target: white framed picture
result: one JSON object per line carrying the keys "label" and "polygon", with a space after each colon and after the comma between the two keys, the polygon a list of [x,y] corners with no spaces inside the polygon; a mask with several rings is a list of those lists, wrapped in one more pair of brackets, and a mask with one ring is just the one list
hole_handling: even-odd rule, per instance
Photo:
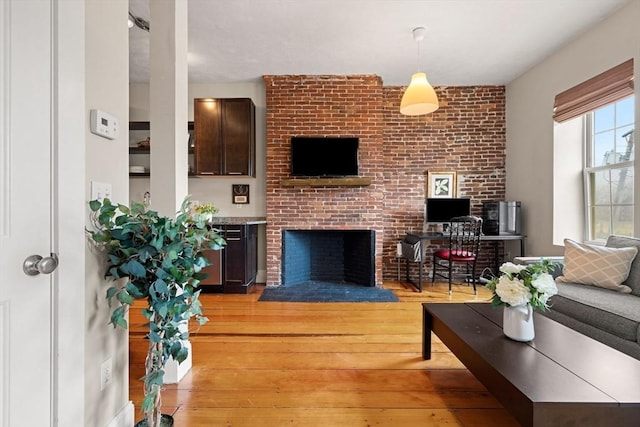
{"label": "white framed picture", "polygon": [[435,172],[426,172],[427,197],[434,198],[453,198],[457,197],[457,190],[456,173],[455,171]]}

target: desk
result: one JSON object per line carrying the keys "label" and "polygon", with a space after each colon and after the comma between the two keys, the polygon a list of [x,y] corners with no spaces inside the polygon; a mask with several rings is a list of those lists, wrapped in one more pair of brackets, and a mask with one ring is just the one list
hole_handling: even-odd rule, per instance
{"label": "desk", "polygon": [[[500,263],[499,256],[499,242],[519,240],[520,242],[520,256],[525,257],[525,250],[524,248],[526,235],[504,235],[481,235],[480,240],[485,241],[493,242],[494,254],[494,268],[493,273],[497,275],[499,270]],[[435,240],[438,241],[446,241],[450,238],[448,233],[440,234],[417,232],[410,232],[406,234],[420,239],[420,250],[421,256],[419,262],[419,279],[417,287],[421,293],[423,289],[422,277],[425,251],[425,241]],[[407,282],[409,280],[408,269],[407,267]],[[407,266],[409,261],[407,259]]]}

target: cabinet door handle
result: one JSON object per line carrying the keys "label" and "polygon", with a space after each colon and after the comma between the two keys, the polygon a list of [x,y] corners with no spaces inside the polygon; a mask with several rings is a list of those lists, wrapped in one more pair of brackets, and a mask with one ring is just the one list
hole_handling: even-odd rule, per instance
{"label": "cabinet door handle", "polygon": [[234,172],[228,171],[227,174],[230,175],[241,175],[244,173],[240,172]]}
{"label": "cabinet door handle", "polygon": [[234,237],[234,238],[229,237],[224,240],[229,241],[240,241],[241,239],[242,238],[238,238]]}

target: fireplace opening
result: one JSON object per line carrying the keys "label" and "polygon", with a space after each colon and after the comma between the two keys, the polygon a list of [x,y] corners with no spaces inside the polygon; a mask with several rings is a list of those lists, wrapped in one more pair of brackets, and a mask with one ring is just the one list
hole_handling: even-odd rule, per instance
{"label": "fireplace opening", "polygon": [[322,281],[334,283],[349,283],[367,286],[375,286],[375,231],[371,230],[284,230],[282,238],[282,285],[297,284],[312,281]]}

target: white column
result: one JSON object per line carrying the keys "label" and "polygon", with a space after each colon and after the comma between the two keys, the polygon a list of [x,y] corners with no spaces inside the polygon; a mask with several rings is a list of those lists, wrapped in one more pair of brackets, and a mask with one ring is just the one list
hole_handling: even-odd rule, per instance
{"label": "white column", "polygon": [[[151,143],[150,176],[151,207],[161,215],[173,217],[188,193],[188,136],[187,132],[188,114],[188,94],[187,31],[188,27],[187,0],[166,0],[162,1],[150,1],[150,131]],[[180,364],[171,359],[165,368],[164,383],[178,383],[192,366],[192,353],[190,343],[184,342],[189,348],[189,357]]]}
{"label": "white column", "polygon": [[187,53],[188,29],[186,0],[149,1],[151,15],[150,22],[150,93],[151,153],[150,168],[151,172],[150,187],[152,207],[161,215],[174,216],[188,192],[188,74]]}

